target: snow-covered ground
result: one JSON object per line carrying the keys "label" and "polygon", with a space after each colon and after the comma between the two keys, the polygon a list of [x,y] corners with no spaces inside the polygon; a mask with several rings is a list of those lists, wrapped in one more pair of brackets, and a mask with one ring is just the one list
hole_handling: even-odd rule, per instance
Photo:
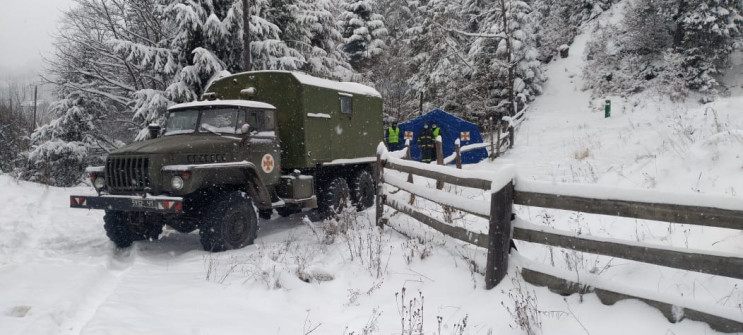
{"label": "snow-covered ground", "polygon": [[[519,243],[519,255],[513,258],[507,279],[490,292],[483,289],[484,251],[443,237],[399,213],[388,210],[392,227],[380,234],[372,227],[373,209],[347,219],[354,224],[348,231],[335,233],[334,223],[310,222],[301,214],[262,222],[257,243],[240,250],[211,254],[201,250],[197,233],[184,235],[168,230],[155,242],[138,242],[128,250],[116,250],[103,231],[102,212],[68,209],[69,194],[92,193],[92,188],[54,188],[13,180],[10,176],[0,175],[0,302],[0,334],[417,334],[419,328],[426,334],[523,334],[513,308],[530,302],[539,317],[543,334],[714,334],[707,324],[685,320],[676,324],[669,323],[660,312],[639,301],[627,300],[611,306],[602,305],[594,295],[563,297],[522,282],[515,267],[532,261],[623,286],[682,301],[702,309],[731,311],[743,320],[743,295],[736,280]],[[604,119],[604,98],[594,99],[582,89],[581,66],[588,34],[580,34],[571,48],[570,57],[552,62],[547,69],[548,82],[543,95],[530,106],[526,120],[516,134],[516,146],[502,158],[467,167],[473,173],[496,170],[513,163],[520,178],[537,181],[598,184],[605,186],[743,198],[743,115],[736,110],[743,104],[742,90],[731,90],[731,96],[702,107],[693,101],[675,103],[648,93],[626,98],[612,97],[612,117]],[[669,246],[743,254],[743,235],[736,231],[519,207],[515,210],[523,220],[573,232]],[[483,220],[455,214],[456,225],[483,231]],[[484,199],[486,195],[446,187],[473,199]],[[436,209],[420,199],[417,204],[435,213]],[[431,185],[430,181],[418,180],[418,185]],[[730,71],[739,74],[741,66]]]}

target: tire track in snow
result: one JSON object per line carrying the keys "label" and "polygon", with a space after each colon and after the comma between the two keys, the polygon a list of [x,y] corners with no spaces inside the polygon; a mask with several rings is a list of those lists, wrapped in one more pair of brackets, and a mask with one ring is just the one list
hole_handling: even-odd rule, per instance
{"label": "tire track in snow", "polygon": [[124,276],[134,267],[137,254],[136,244],[125,250],[115,249],[112,253],[101,273],[88,285],[89,289],[86,293],[79,301],[76,308],[73,308],[66,313],[66,320],[60,327],[63,334],[79,334],[95,316],[100,307],[105,303],[121,284]]}

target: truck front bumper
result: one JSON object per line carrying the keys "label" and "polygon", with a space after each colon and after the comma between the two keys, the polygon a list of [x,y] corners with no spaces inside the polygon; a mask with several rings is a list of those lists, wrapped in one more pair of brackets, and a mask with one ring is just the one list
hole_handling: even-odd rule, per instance
{"label": "truck front bumper", "polygon": [[70,208],[76,208],[99,209],[107,210],[124,211],[170,213],[183,213],[183,198],[177,197],[168,197],[154,196],[148,197],[134,196],[112,195],[90,196],[70,195]]}

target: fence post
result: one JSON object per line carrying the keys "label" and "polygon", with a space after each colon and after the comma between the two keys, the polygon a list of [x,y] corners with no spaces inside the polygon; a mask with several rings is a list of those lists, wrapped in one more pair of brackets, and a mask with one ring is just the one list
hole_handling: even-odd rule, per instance
{"label": "fence post", "polygon": [[509,126],[508,130],[509,132],[509,149],[513,148],[514,142],[514,135],[515,131],[513,126]]}
{"label": "fence post", "polygon": [[[435,144],[436,154],[437,165],[444,165],[443,160],[443,151],[441,139],[441,136],[437,136]],[[443,189],[444,183],[443,181],[437,179],[436,188],[439,190]]]}
{"label": "fence post", "polygon": [[376,224],[379,228],[383,228],[384,224],[383,219],[384,198],[383,191],[384,187],[383,186],[384,181],[383,164],[380,154],[378,152],[377,157],[377,161],[375,171],[376,178],[377,182],[376,189],[376,214],[375,216]]}
{"label": "fence post", "polygon": [[461,169],[462,167],[461,150],[461,145],[459,140],[458,139],[455,143],[456,161],[456,167],[457,169]]}
{"label": "fence post", "polygon": [[[411,153],[410,140],[406,140],[405,146],[406,144],[406,150],[405,159],[407,160],[411,160]],[[409,183],[413,183],[413,174],[409,172],[407,182]]]}
{"label": "fence post", "polygon": [[495,151],[494,152],[494,157],[492,158],[496,158],[500,155],[501,143],[501,129],[502,125],[501,121],[498,121],[496,129],[497,134],[496,147]]}
{"label": "fence post", "polygon": [[511,216],[513,200],[513,183],[510,182],[500,190],[492,194],[491,201],[487,263],[486,267],[485,280],[486,289],[491,289],[497,285],[505,276],[508,268],[508,254],[510,245],[511,233]]}
{"label": "fence post", "polygon": [[493,124],[493,118],[489,116],[488,131],[490,135],[490,154],[491,160],[495,154],[494,143]]}
{"label": "fence post", "polygon": [[[411,155],[410,140],[406,140],[406,152],[405,159],[407,160],[411,160]],[[410,197],[409,204],[411,205],[414,203],[415,199],[415,194],[410,193]],[[407,182],[413,184],[413,175],[412,173],[408,173],[408,175]]]}

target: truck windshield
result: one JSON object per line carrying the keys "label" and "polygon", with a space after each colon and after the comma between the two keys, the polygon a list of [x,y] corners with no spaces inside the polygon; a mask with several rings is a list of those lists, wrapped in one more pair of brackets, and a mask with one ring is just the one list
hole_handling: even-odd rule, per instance
{"label": "truck windshield", "polygon": [[165,135],[187,134],[197,132],[201,133],[228,134],[240,134],[242,125],[247,123],[250,127],[251,134],[266,135],[273,135],[275,128],[275,112],[272,110],[244,109],[236,107],[223,107],[221,108],[187,109],[170,111],[167,115]]}
{"label": "truck windshield", "polygon": [[193,133],[196,127],[199,111],[197,110],[186,110],[184,111],[172,112],[168,113],[166,124],[165,135],[173,135],[180,134]]}
{"label": "truck windshield", "polygon": [[209,132],[221,134],[223,133],[230,134],[236,134],[237,114],[238,111],[235,107],[230,109],[214,109],[202,110],[201,122],[199,128],[199,132]]}

